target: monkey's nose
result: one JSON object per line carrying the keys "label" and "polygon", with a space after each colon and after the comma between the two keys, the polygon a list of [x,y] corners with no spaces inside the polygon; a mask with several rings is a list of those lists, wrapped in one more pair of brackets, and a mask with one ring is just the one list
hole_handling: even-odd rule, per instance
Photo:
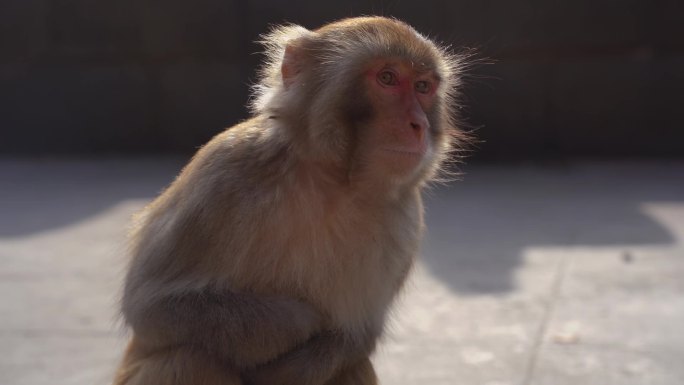
{"label": "monkey's nose", "polygon": [[426,115],[420,108],[415,108],[411,111],[410,111],[407,117],[411,127],[415,130],[427,130],[430,128],[430,124]]}
{"label": "monkey's nose", "polygon": [[425,133],[430,127],[428,119],[420,104],[415,100],[414,100],[408,112],[407,119],[413,132],[419,140],[423,140]]}
{"label": "monkey's nose", "polygon": [[424,137],[425,130],[425,126],[422,124],[414,122],[411,122],[410,125],[414,134],[419,141],[422,141]]}

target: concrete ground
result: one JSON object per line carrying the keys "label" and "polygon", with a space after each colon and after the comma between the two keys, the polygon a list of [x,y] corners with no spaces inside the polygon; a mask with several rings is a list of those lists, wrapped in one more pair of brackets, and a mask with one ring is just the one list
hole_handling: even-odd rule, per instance
{"label": "concrete ground", "polygon": [[[586,384],[607,385],[678,385],[684,382],[684,162],[653,163],[580,163],[550,166],[468,166],[463,181],[434,189],[427,198],[428,234],[424,243],[424,255],[397,307],[392,325],[374,360],[383,384],[554,385]],[[0,385],[106,385],[124,347],[126,336],[116,316],[116,300],[125,264],[122,241],[130,215],[155,196],[183,164],[178,160],[46,161],[0,161]]]}

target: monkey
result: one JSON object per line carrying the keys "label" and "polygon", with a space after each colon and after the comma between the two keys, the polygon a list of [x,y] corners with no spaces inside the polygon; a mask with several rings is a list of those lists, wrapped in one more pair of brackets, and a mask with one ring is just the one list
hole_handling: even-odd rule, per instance
{"label": "monkey", "polygon": [[170,185],[135,217],[129,240],[130,260],[121,298],[121,312],[132,336],[114,380],[115,385],[370,385],[378,383],[370,358],[383,331],[389,308],[412,268],[424,229],[422,194],[427,185],[438,178],[445,164],[468,136],[459,128],[456,110],[463,58],[422,35],[398,19],[370,16],[340,20],[311,31],[296,25],[277,26],[262,38],[266,56],[250,105],[253,116],[219,134],[200,149]]}

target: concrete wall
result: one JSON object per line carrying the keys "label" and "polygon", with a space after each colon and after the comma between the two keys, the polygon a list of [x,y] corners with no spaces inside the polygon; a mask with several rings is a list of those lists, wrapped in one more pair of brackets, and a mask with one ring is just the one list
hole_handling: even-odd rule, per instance
{"label": "concrete wall", "polygon": [[675,0],[580,0],[514,1],[506,0],[337,2],[206,0],[1,0],[0,11],[0,154],[21,155],[190,152],[224,127],[246,117],[245,103],[260,49],[254,42],[270,23],[295,22],[313,28],[337,18],[365,14],[393,15],[409,22],[422,31],[456,47],[477,47],[481,57],[493,58],[494,64],[473,67],[467,82],[465,116],[482,141],[477,152],[479,158],[492,159],[586,156],[639,156],[662,157],[684,156],[684,2]]}

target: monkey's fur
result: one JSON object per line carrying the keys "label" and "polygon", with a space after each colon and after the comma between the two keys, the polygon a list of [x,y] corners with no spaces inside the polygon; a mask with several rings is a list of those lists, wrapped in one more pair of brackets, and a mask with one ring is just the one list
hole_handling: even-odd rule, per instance
{"label": "monkey's fur", "polygon": [[[132,330],[132,339],[115,379],[115,385],[310,385],[377,384],[369,357],[383,328],[388,308],[411,268],[423,229],[421,190],[434,176],[461,136],[455,126],[453,109],[460,61],[400,21],[377,17],[346,19],[311,32],[299,26],[280,26],[264,38],[268,57],[252,103],[254,117],[216,136],[196,154],[169,188],[136,218],[130,245],[132,257],[122,300],[123,317]],[[436,89],[424,113],[427,119],[425,150],[416,161],[413,154],[395,154],[398,160],[389,162],[376,150],[400,135],[390,128],[401,111],[381,111],[361,76],[368,63],[388,58],[433,74]]]}

